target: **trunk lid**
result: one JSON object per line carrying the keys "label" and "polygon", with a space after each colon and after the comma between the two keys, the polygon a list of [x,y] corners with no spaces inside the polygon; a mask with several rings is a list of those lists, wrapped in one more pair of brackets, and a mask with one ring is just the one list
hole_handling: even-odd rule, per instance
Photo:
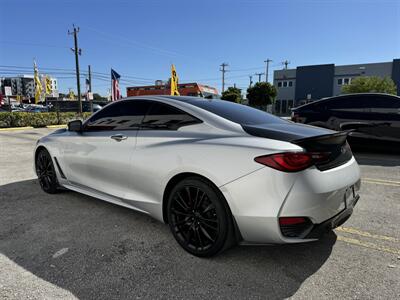
{"label": "trunk lid", "polygon": [[327,154],[327,159],[316,164],[317,168],[322,171],[336,167],[345,163],[352,158],[352,152],[346,140],[348,133],[347,131],[338,132],[323,128],[302,124],[287,122],[288,123],[269,124],[247,125],[243,124],[242,127],[249,135],[290,142],[303,148],[308,152],[321,152]]}

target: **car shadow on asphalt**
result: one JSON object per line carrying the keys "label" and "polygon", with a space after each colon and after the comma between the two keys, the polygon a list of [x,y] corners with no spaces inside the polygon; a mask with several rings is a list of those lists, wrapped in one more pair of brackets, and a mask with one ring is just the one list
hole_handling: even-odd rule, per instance
{"label": "car shadow on asphalt", "polygon": [[18,265],[40,278],[72,293],[77,297],[86,299],[167,298],[209,298],[213,296],[221,298],[251,298],[280,299],[292,296],[307,279],[321,268],[330,256],[332,248],[336,241],[336,235],[332,232],[320,241],[306,244],[275,246],[247,246],[235,247],[211,259],[202,259],[189,255],[180,248],[171,235],[167,226],[143,214],[76,193],[66,191],[52,196],[42,192],[36,180],[28,180],[0,186],[0,252]]}

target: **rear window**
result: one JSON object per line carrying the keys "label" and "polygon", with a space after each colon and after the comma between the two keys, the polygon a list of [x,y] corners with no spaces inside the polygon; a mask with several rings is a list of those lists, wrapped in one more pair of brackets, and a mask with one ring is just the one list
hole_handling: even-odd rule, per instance
{"label": "rear window", "polygon": [[191,104],[198,107],[206,110],[217,115],[236,123],[243,125],[272,124],[270,123],[286,123],[287,121],[260,110],[244,105],[233,103],[228,101],[220,100],[196,100],[187,101]]}

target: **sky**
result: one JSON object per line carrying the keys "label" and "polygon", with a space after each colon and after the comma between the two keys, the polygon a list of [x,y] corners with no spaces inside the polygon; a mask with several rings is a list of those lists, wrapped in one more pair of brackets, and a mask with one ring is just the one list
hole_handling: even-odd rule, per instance
{"label": "sky", "polygon": [[47,73],[58,78],[60,92],[67,92],[69,87],[76,91],[75,66],[74,54],[70,49],[73,45],[73,36],[67,34],[74,24],[79,27],[78,40],[82,53],[79,59],[82,72],[81,86],[84,91],[84,77],[90,63],[93,74],[93,91],[106,96],[110,87],[110,68],[115,69],[121,76],[122,94],[126,95],[126,86],[132,86],[152,84],[157,79],[167,80],[170,75],[170,65],[174,63],[181,83],[194,81],[216,87],[221,91],[221,75],[219,64],[227,62],[226,86],[235,85],[245,90],[249,83],[249,76],[257,72],[265,72],[265,59],[271,58],[269,80],[273,78],[273,70],[282,68],[282,61],[290,60],[289,68],[306,65],[333,63],[337,65],[390,61],[400,57],[400,0],[394,0],[203,0],[199,1],[115,0],[56,0],[22,0],[16,1],[0,0],[0,77],[10,73],[29,73],[35,59],[41,73]]}

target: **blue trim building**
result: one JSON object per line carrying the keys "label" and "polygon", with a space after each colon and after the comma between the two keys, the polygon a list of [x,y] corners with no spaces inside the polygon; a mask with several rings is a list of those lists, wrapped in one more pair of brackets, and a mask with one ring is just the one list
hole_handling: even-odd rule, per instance
{"label": "blue trim building", "polygon": [[344,65],[337,66],[332,64],[300,66],[295,69],[274,70],[274,84],[278,92],[276,100],[275,111],[279,114],[285,115],[290,113],[290,108],[299,105],[326,97],[340,95],[344,85],[350,84],[353,79],[360,76],[370,76],[387,77],[391,78],[397,86],[397,94],[400,95],[400,59],[395,59],[390,62]]}

